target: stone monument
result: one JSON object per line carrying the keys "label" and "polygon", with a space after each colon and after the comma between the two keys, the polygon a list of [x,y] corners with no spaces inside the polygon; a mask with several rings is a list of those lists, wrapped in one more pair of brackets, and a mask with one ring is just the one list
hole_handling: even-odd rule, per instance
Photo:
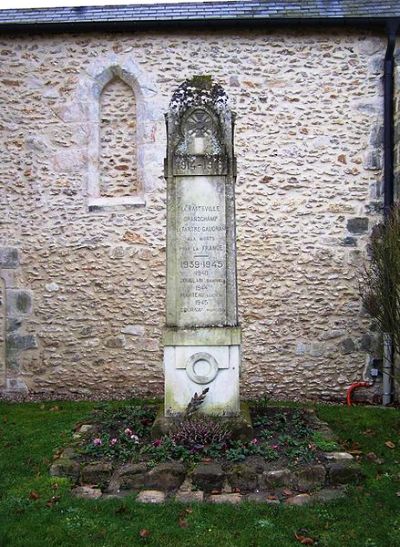
{"label": "stone monument", "polygon": [[236,170],[233,142],[234,117],[227,104],[227,97],[221,86],[212,83],[211,77],[196,77],[182,84],[173,95],[167,116],[167,157],[165,161],[165,174],[167,186],[167,325],[164,334],[165,402],[165,417],[178,416],[185,410],[193,395],[209,387],[206,399],[201,408],[201,412],[222,416],[236,416],[240,413],[239,390],[240,352],[241,333],[238,325],[237,302],[235,223],[235,203],[234,190]]}

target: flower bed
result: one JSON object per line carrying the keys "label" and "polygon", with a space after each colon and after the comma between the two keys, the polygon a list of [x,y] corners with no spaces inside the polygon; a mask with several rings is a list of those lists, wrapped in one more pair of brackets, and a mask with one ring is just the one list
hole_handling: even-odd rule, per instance
{"label": "flower bed", "polygon": [[123,495],[130,491],[139,492],[150,488],[169,496],[174,495],[206,499],[221,494],[238,496],[260,494],[262,498],[283,499],[329,487],[337,487],[360,478],[360,470],[349,454],[341,452],[326,424],[319,421],[314,412],[306,409],[274,407],[267,404],[250,404],[254,435],[250,441],[233,440],[228,428],[217,419],[198,414],[178,422],[169,434],[157,439],[151,439],[151,429],[157,410],[155,405],[134,404],[101,405],[87,423],[78,425],[73,444],[59,454],[51,469],[53,475],[68,475],[76,485],[96,485],[96,495]]}

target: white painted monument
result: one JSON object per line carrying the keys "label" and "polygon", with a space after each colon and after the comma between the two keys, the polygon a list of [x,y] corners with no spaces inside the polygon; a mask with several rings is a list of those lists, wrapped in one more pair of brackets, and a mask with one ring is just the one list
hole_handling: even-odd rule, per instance
{"label": "white painted monument", "polygon": [[236,165],[233,148],[233,116],[227,105],[227,98],[222,88],[207,77],[196,77],[181,85],[173,96],[167,116],[167,157],[165,161],[165,174],[167,181],[167,325],[164,336],[165,400],[165,416],[174,416],[183,412],[193,395],[208,387],[209,391],[201,411],[212,415],[235,416],[239,414],[240,329],[238,325],[237,310],[235,221],[235,204],[234,191]]}

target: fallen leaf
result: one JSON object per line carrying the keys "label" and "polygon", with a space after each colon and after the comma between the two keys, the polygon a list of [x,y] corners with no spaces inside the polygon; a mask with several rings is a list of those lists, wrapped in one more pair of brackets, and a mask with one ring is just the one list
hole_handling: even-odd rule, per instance
{"label": "fallen leaf", "polygon": [[388,448],[393,449],[397,446],[391,441],[387,441],[384,443]]}
{"label": "fallen leaf", "polygon": [[60,410],[59,406],[57,405],[54,406],[49,409],[50,412],[56,412]]}
{"label": "fallen leaf", "polygon": [[396,491],[396,496],[399,497],[400,497],[400,491],[398,491],[397,493]]}
{"label": "fallen leaf", "polygon": [[349,453],[354,456],[361,455],[362,455],[362,451],[360,450],[349,450]]}
{"label": "fallen leaf", "polygon": [[300,534],[295,533],[295,537],[297,541],[304,545],[314,545],[314,539],[313,539],[310,537],[304,536]]}
{"label": "fallen leaf", "polygon": [[29,495],[29,499],[36,501],[37,500],[41,497],[40,496],[36,491],[31,491]]}
{"label": "fallen leaf", "polygon": [[292,496],[293,494],[293,492],[292,491],[288,489],[284,489],[283,492],[284,495],[287,496]]}
{"label": "fallen leaf", "polygon": [[54,483],[52,486],[53,491],[54,490],[58,490],[59,489],[59,485],[58,483]]}
{"label": "fallen leaf", "polygon": [[267,499],[270,500],[275,500],[279,499],[278,496],[274,495],[270,494],[272,495],[267,495]]}
{"label": "fallen leaf", "polygon": [[181,528],[186,528],[188,527],[188,523],[187,523],[186,519],[181,518],[178,523]]}
{"label": "fallen leaf", "polygon": [[46,506],[50,508],[54,506],[53,505],[59,502],[61,498],[59,497],[61,496],[51,496],[53,497],[46,502]]}
{"label": "fallen leaf", "polygon": [[139,533],[140,537],[145,538],[149,537],[150,535],[150,531],[147,529],[141,529]]}
{"label": "fallen leaf", "polygon": [[221,490],[217,489],[215,489],[211,491],[211,494],[216,495],[220,494],[221,492]]}
{"label": "fallen leaf", "polygon": [[374,430],[370,429],[366,429],[363,433],[363,435],[370,436],[375,436],[376,434],[376,432]]}
{"label": "fallen leaf", "polygon": [[370,452],[366,454],[366,458],[371,461],[378,464],[383,464],[384,462],[384,460],[380,458],[373,452]]}

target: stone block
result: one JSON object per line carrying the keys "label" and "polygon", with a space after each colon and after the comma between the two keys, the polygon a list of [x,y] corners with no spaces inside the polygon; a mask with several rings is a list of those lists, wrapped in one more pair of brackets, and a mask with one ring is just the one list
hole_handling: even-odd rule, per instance
{"label": "stone block", "polygon": [[347,338],[343,340],[342,340],[340,344],[341,352],[346,355],[351,353],[355,351],[356,349],[356,347],[353,340],[351,338]]}
{"label": "stone block", "polygon": [[357,234],[362,234],[367,232],[369,223],[368,218],[364,217],[357,217],[355,218],[349,219],[347,222],[347,230],[352,233]]}
{"label": "stone block", "polygon": [[7,352],[9,351],[13,352],[18,351],[22,351],[37,348],[37,343],[36,339],[34,335],[27,335],[9,334],[7,337]]}
{"label": "stone block", "polygon": [[181,491],[183,492],[178,492],[175,497],[175,501],[183,503],[199,503],[204,501],[204,492],[202,491]]}
{"label": "stone block", "polygon": [[206,492],[210,492],[216,490],[222,490],[225,475],[220,465],[216,463],[204,464],[206,463],[199,463],[195,468],[192,474],[192,481],[195,486],[201,490],[203,490]]}
{"label": "stone block", "polygon": [[99,499],[102,495],[102,491],[98,488],[94,488],[87,486],[77,486],[72,490],[72,494],[76,497],[83,499]]}
{"label": "stone block", "polygon": [[140,492],[136,499],[137,502],[146,503],[150,503],[155,504],[162,503],[164,502],[166,498],[166,494],[164,492],[155,490],[142,490],[144,491]]}
{"label": "stone block", "polygon": [[355,463],[337,463],[329,466],[329,481],[331,485],[339,485],[353,483],[358,483],[361,479],[363,475],[361,467]]}
{"label": "stone block", "polygon": [[19,330],[20,327],[21,329],[22,324],[22,320],[19,318],[8,318],[6,322],[7,327],[7,332],[10,333],[14,333]]}
{"label": "stone block", "polygon": [[252,466],[245,463],[241,463],[230,467],[227,473],[228,482],[233,489],[237,489],[241,492],[250,492],[256,489],[258,485],[258,477],[256,469]]}
{"label": "stone block", "polygon": [[139,490],[143,488],[147,485],[146,481],[147,475],[147,468],[146,464],[133,464],[129,463],[122,466],[116,473],[117,480],[119,487],[123,490]]}
{"label": "stone block", "polygon": [[92,484],[103,486],[110,480],[112,473],[112,464],[108,462],[98,462],[100,463],[90,464],[85,466],[82,470],[81,475],[81,479],[83,483]]}
{"label": "stone block", "polygon": [[286,487],[290,487],[293,485],[294,479],[293,473],[288,469],[285,469],[269,471],[263,473],[262,478],[263,485],[259,485],[264,487],[268,490],[273,490],[277,488]]}
{"label": "stone block", "polygon": [[0,268],[5,269],[16,269],[19,265],[19,253],[17,248],[13,247],[0,247]]}
{"label": "stone block", "polygon": [[255,503],[265,503],[271,505],[279,505],[280,503],[279,499],[272,499],[264,492],[255,492],[248,494],[246,497],[246,501],[252,502]]}
{"label": "stone block", "polygon": [[350,454],[346,452],[328,452],[323,454],[324,459],[329,462],[332,463],[346,463],[353,462],[354,460],[353,456]]}
{"label": "stone block", "polygon": [[53,463],[50,468],[50,475],[53,476],[66,477],[70,479],[75,483],[78,481],[80,474],[80,467],[79,463],[67,458],[60,458]]}
{"label": "stone block", "polygon": [[184,465],[178,462],[171,462],[169,463],[162,463],[153,468],[147,475],[147,486],[150,488],[154,488],[165,491],[177,490],[184,481],[186,472]]}
{"label": "stone block", "polygon": [[299,506],[303,506],[308,504],[312,502],[312,497],[308,494],[299,494],[289,498],[284,502],[288,505]]}
{"label": "stone block", "polygon": [[32,313],[32,295],[31,291],[24,290],[18,289],[8,289],[6,292],[7,316],[12,317],[23,315],[27,315]]}
{"label": "stone block", "polygon": [[325,488],[313,494],[312,499],[313,503],[324,503],[341,499],[346,497],[345,491],[341,489]]}
{"label": "stone block", "polygon": [[324,486],[326,478],[326,468],[322,465],[312,465],[305,467],[296,472],[296,485],[297,489],[301,492],[306,492],[315,490]]}
{"label": "stone block", "polygon": [[229,494],[213,494],[209,496],[208,500],[210,503],[219,504],[223,503],[232,504],[238,504],[242,501],[243,497],[241,494],[235,493],[231,493]]}

